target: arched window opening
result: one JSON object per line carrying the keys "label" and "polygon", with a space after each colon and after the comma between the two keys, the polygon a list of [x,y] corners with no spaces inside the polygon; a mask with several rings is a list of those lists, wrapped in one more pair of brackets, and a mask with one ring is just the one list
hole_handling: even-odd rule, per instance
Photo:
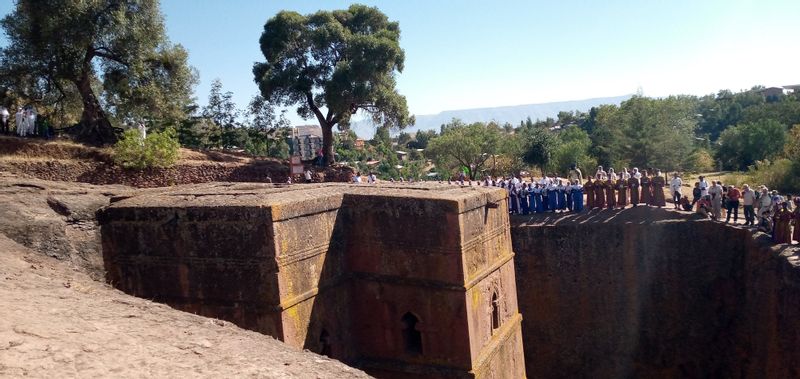
{"label": "arched window opening", "polygon": [[331,349],[330,336],[328,332],[324,329],[322,329],[319,340],[320,344],[320,354],[326,356],[331,357]]}
{"label": "arched window opening", "polygon": [[416,329],[419,320],[416,316],[409,312],[408,311],[401,319],[403,327],[403,337],[406,353],[413,354],[423,354],[422,343],[421,332]]}
{"label": "arched window opening", "polygon": [[499,304],[497,292],[493,292],[491,300],[491,312],[492,326],[492,330],[498,329],[500,325],[500,319]]}

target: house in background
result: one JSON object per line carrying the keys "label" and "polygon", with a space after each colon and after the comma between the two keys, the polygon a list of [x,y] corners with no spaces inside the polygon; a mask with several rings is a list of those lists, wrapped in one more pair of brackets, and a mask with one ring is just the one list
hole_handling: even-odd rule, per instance
{"label": "house in background", "polygon": [[800,94],[800,84],[795,84],[797,85],[787,85],[782,87],[787,91],[793,94]]}
{"label": "house in background", "polygon": [[785,90],[784,87],[770,87],[759,90],[758,92],[763,95],[763,96],[768,98],[772,97],[776,97],[785,94]]}
{"label": "house in background", "polygon": [[294,153],[300,155],[301,159],[306,160],[314,159],[318,150],[322,149],[322,133],[321,128],[317,125],[300,125],[292,128],[291,144],[293,148]]}

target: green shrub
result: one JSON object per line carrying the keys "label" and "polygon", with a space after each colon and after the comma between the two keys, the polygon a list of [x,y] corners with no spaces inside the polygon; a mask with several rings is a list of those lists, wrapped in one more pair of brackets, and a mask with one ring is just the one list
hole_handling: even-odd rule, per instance
{"label": "green shrub", "polygon": [[709,152],[705,149],[697,149],[685,159],[684,164],[685,169],[692,172],[706,172],[713,171],[715,167],[715,162],[713,158]]}
{"label": "green shrub", "polygon": [[765,185],[771,189],[776,189],[781,192],[795,194],[800,193],[800,177],[797,176],[800,174],[800,162],[794,162],[788,159],[779,159],[772,162],[768,161],[759,161],[754,165],[750,167],[749,174],[753,184],[760,185]]}
{"label": "green shrub", "polygon": [[148,133],[146,139],[142,140],[137,129],[130,129],[125,131],[122,138],[118,141],[113,150],[115,163],[126,168],[141,169],[152,167],[169,167],[175,164],[179,156],[179,150],[180,146],[175,129],[168,128],[162,132],[158,132]]}

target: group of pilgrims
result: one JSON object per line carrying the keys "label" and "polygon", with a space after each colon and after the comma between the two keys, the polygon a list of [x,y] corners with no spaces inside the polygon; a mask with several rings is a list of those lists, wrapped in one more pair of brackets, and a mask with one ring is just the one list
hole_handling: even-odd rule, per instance
{"label": "group of pilgrims", "polygon": [[[31,136],[40,134],[37,128],[37,114],[35,109],[31,106],[24,107],[20,107],[16,113],[14,118],[15,124],[15,128],[14,132],[21,137]],[[11,133],[10,127],[11,115],[6,107],[0,107],[0,133],[5,134]]]}
{"label": "group of pilgrims", "polygon": [[640,171],[636,167],[630,172],[626,169],[617,174],[612,167],[605,171],[602,166],[598,167],[597,172],[584,183],[581,171],[572,165],[567,178],[545,175],[541,178],[526,182],[516,177],[495,179],[487,176],[481,184],[485,186],[494,186],[506,189],[509,195],[509,212],[513,214],[524,214],[551,212],[581,212],[585,209],[610,209],[623,208],[629,205],[637,206],[641,204],[662,207],[666,205],[664,188],[667,183],[661,171],[655,170],[655,175],[651,177],[646,170]]}

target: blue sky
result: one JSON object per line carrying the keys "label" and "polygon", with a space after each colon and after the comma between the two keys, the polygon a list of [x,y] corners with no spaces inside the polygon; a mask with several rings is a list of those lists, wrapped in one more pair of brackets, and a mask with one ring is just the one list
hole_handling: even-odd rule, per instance
{"label": "blue sky", "polygon": [[[721,89],[742,90],[758,84],[770,86],[800,83],[797,18],[800,14],[800,0],[764,0],[582,1],[574,0],[552,1],[462,1],[408,0],[404,1],[361,1],[378,7],[401,26],[401,45],[406,51],[405,71],[398,77],[399,91],[406,96],[413,114],[430,114],[445,110],[583,99],[634,93],[640,87],[645,95],[658,96],[683,93],[702,95]],[[264,59],[257,44],[264,22],[281,10],[290,9],[305,14],[321,9],[345,9],[351,2],[344,1],[182,0],[161,0],[170,39],[185,46],[190,51],[190,63],[199,70],[201,82],[195,92],[200,104],[206,103],[211,80],[220,78],[226,90],[232,91],[238,104],[243,107],[257,91],[251,73],[252,63]],[[0,3],[0,13],[9,13],[11,0]],[[294,113],[290,112],[293,123],[303,123]]]}

